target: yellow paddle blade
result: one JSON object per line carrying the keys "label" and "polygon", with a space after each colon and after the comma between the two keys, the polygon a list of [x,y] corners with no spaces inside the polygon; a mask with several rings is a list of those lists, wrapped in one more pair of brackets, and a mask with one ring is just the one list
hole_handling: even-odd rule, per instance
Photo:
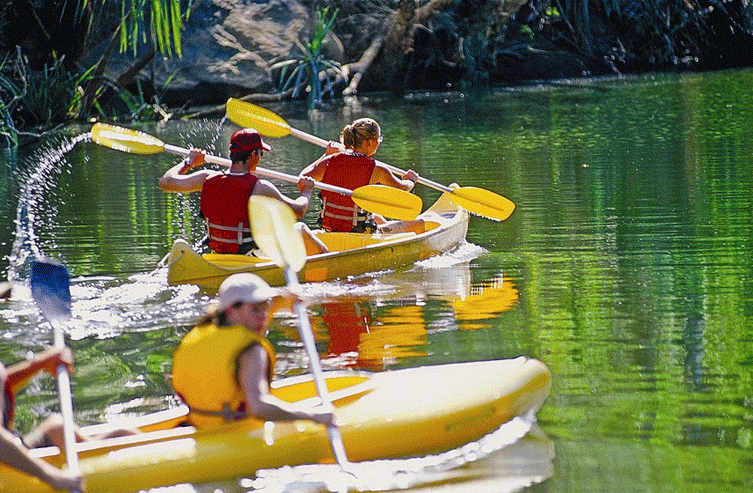
{"label": "yellow paddle blade", "polygon": [[360,187],[353,191],[352,200],[360,207],[365,210],[379,214],[390,218],[402,220],[413,220],[421,213],[422,207],[422,201],[420,197],[405,191],[392,187],[381,185],[369,185]]}
{"label": "yellow paddle blade", "polygon": [[256,105],[234,98],[229,98],[226,104],[226,111],[230,120],[241,127],[248,128],[254,128],[261,134],[268,137],[284,137],[290,135],[291,128],[287,122],[279,116],[271,111]]}
{"label": "yellow paddle blade", "polygon": [[291,208],[278,200],[263,196],[252,196],[249,200],[249,214],[253,238],[256,243],[265,255],[271,258],[276,265],[283,268],[287,266],[298,272],[302,269],[306,261],[306,251],[301,232],[295,228],[296,218]]}
{"label": "yellow paddle blade", "polygon": [[450,197],[455,204],[467,210],[472,213],[491,219],[499,221],[505,220],[511,215],[515,208],[515,204],[508,199],[491,191],[475,187],[461,187],[456,189],[452,190]]}
{"label": "yellow paddle blade", "polygon": [[108,124],[98,123],[92,126],[91,132],[93,141],[98,144],[117,150],[124,152],[139,154],[154,154],[164,152],[165,148],[165,144],[158,139],[150,135],[140,131],[124,128]]}

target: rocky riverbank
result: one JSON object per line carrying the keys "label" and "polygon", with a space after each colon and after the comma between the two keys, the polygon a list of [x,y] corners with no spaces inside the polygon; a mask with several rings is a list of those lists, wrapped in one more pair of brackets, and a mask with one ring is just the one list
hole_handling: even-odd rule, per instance
{"label": "rocky riverbank", "polygon": [[[182,57],[165,58],[155,53],[151,44],[142,46],[137,53],[105,54],[113,43],[117,13],[87,20],[93,25],[87,29],[61,15],[51,15],[62,3],[51,0],[39,2],[48,8],[43,16],[21,11],[30,8],[29,2],[13,1],[0,9],[2,47],[8,51],[20,45],[32,60],[44,60],[51,50],[66,54],[66,66],[86,68],[96,65],[105,56],[104,75],[113,85],[174,108],[223,103],[229,97],[280,98],[279,73],[272,65],[290,57],[309,38],[316,10],[325,6],[338,9],[335,26],[325,45],[327,57],[342,64],[348,77],[335,80],[334,92],[465,89],[469,87],[519,84],[532,81],[654,71],[709,70],[753,65],[753,43],[747,7],[743,0],[695,3],[677,2],[664,8],[647,1],[611,7],[603,2],[496,0],[418,0],[324,2],[316,0],[195,0],[182,35]],[[24,21],[26,29],[11,29],[15,22]]]}

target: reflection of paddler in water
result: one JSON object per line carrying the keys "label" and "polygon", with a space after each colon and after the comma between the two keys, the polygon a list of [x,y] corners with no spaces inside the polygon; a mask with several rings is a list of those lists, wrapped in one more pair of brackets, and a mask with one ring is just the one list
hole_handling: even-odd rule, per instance
{"label": "reflection of paddler in water", "polygon": [[[426,290],[422,289],[414,292],[418,304],[385,307],[382,315],[377,315],[372,303],[363,301],[331,301],[321,304],[321,318],[313,317],[312,322],[323,329],[316,332],[321,338],[329,334],[328,356],[340,358],[339,365],[379,371],[389,364],[404,358],[426,355],[427,323],[424,314],[424,304],[427,294],[433,298],[446,301],[454,313],[457,326],[460,330],[476,330],[490,326],[483,321],[492,319],[499,314],[514,307],[518,300],[518,292],[511,282],[499,275],[475,284],[462,282],[462,292],[458,292],[458,286],[440,283],[436,278],[431,284],[437,289]],[[455,270],[449,275],[456,279],[463,278],[462,271],[470,271],[467,262],[461,272]],[[403,289],[399,295],[404,298],[407,294]]]}
{"label": "reflection of paddler in water", "polygon": [[330,357],[340,357],[340,365],[375,371],[383,370],[387,364],[406,357],[426,355],[425,351],[418,352],[413,349],[417,346],[426,346],[426,329],[422,309],[418,306],[399,306],[387,308],[386,313],[379,318],[379,322],[374,325],[373,308],[368,302],[343,301],[322,303],[321,321],[312,317],[312,323],[322,323],[329,334],[329,343],[326,351]]}
{"label": "reflection of paddler in water", "polygon": [[372,321],[372,310],[368,302],[357,302],[347,301],[345,302],[332,302],[322,303],[321,321],[326,327],[329,334],[329,342],[327,348],[328,355],[342,357],[344,365],[363,367],[364,363],[360,357],[359,347],[361,335],[369,332]]}
{"label": "reflection of paddler in water", "polygon": [[[352,367],[366,370],[379,371],[384,369],[380,359],[378,361],[365,358],[360,348],[362,338],[371,331],[373,309],[369,302],[358,302],[350,301],[332,301],[321,304],[321,315],[312,314],[310,318],[315,339],[319,341],[328,340],[327,348],[322,357],[337,360],[330,363],[338,367]],[[282,326],[283,338],[294,340],[299,336],[295,328]],[[314,312],[318,311],[313,307]]]}

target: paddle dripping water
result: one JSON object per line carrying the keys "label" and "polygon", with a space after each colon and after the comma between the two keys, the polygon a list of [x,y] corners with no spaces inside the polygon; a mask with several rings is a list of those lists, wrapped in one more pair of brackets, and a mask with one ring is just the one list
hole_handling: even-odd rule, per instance
{"label": "paddle dripping water", "polygon": [[84,134],[73,138],[60,137],[59,141],[46,142],[29,160],[29,168],[20,172],[16,180],[22,184],[19,196],[15,224],[15,238],[9,259],[8,280],[16,281],[25,276],[24,270],[29,259],[42,257],[44,253],[40,245],[38,231],[44,229],[48,231],[54,230],[57,226],[56,213],[59,203],[49,196],[56,194],[57,176],[66,171],[69,164],[66,160],[66,154],[79,143],[87,140],[88,136]]}

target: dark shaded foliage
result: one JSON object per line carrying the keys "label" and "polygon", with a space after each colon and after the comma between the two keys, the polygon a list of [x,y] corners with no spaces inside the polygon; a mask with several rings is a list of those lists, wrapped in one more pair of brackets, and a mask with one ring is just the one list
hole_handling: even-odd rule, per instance
{"label": "dark shaded foliage", "polygon": [[753,33],[751,29],[750,12],[742,0],[720,1],[642,0],[614,1],[531,0],[516,16],[517,20],[529,28],[537,39],[542,38],[572,49],[588,59],[591,64],[602,64],[610,70],[622,73],[653,71],[735,68],[753,65]]}

